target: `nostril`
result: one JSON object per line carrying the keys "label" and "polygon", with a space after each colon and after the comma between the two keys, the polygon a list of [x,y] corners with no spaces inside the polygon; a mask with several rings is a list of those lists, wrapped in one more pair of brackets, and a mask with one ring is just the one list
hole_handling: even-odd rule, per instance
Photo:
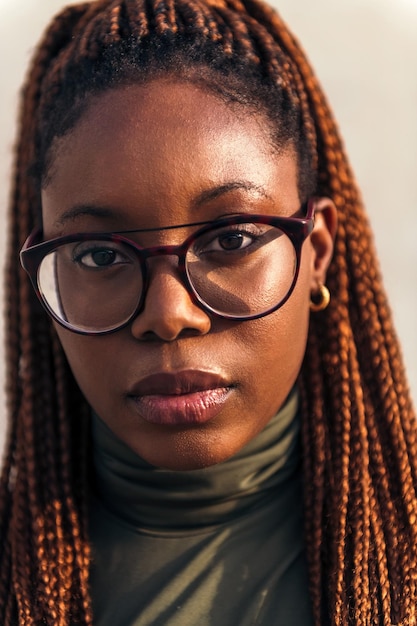
{"label": "nostril", "polygon": [[180,333],[174,336],[169,337],[168,335],[162,336],[161,333],[158,333],[153,330],[151,331],[147,331],[138,336],[133,332],[134,335],[137,340],[145,342],[159,342],[163,341],[167,343],[177,341],[181,339],[196,337],[206,334],[207,333],[202,333],[196,329],[190,328],[182,328]]}

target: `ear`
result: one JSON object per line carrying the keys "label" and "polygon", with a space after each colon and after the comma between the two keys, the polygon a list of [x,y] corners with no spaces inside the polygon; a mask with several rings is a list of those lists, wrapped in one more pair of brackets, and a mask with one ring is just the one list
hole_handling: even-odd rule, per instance
{"label": "ear", "polygon": [[328,198],[318,198],[315,202],[315,224],[310,238],[313,249],[311,273],[311,291],[316,292],[319,286],[325,284],[326,280],[326,273],[332,257],[337,227],[337,210],[332,200]]}

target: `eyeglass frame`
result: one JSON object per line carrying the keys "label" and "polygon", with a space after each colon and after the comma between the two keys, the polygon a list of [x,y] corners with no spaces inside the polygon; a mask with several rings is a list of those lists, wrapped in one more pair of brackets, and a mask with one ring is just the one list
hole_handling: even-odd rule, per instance
{"label": "eyeglass frame", "polygon": [[[94,336],[106,335],[118,331],[132,322],[143,310],[150,282],[147,259],[160,256],[175,256],[179,259],[177,271],[183,286],[195,304],[209,314],[222,319],[241,322],[262,318],[281,308],[290,297],[297,282],[300,266],[302,245],[314,229],[315,198],[309,198],[296,213],[305,213],[305,217],[296,217],[268,216],[260,214],[240,214],[211,221],[197,222],[170,226],[107,232],[92,232],[71,234],[36,243],[42,236],[42,229],[35,229],[26,240],[20,252],[20,261],[23,268],[27,273],[37,296],[44,309],[56,322],[66,329],[81,335]],[[296,256],[296,267],[291,285],[285,297],[275,305],[264,312],[246,316],[237,316],[219,312],[208,305],[198,294],[189,279],[186,267],[186,255],[194,241],[207,232],[225,226],[243,223],[259,223],[279,228],[292,242]],[[58,317],[43,296],[38,280],[38,272],[43,259],[56,248],[69,243],[93,240],[107,241],[126,245],[133,249],[138,257],[143,279],[142,289],[137,306],[129,318],[117,327],[99,331],[80,329]],[[140,233],[156,232],[201,226],[180,244],[143,247],[125,235]]]}

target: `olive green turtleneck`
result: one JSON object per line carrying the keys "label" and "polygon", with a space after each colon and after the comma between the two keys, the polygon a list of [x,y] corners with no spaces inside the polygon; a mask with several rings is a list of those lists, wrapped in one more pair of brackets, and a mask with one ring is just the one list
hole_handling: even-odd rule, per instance
{"label": "olive green turtleneck", "polygon": [[295,391],[286,404],[257,437],[228,461],[205,469],[188,472],[177,472],[153,468],[122,443],[98,417],[93,417],[93,438],[96,490],[91,509],[90,522],[92,549],[91,585],[95,626],[308,626],[312,624],[303,541],[302,502],[300,471],[298,400]]}

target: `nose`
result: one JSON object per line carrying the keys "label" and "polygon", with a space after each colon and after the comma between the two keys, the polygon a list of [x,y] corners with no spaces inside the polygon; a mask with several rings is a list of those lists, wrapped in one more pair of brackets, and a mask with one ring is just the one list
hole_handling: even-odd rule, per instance
{"label": "nose", "polygon": [[178,268],[166,257],[153,260],[149,262],[149,285],[146,295],[144,307],[138,316],[133,321],[131,325],[132,335],[139,340],[146,340],[157,339],[170,342],[184,336],[205,335],[211,330],[211,319],[205,311],[195,304],[178,274]]}

